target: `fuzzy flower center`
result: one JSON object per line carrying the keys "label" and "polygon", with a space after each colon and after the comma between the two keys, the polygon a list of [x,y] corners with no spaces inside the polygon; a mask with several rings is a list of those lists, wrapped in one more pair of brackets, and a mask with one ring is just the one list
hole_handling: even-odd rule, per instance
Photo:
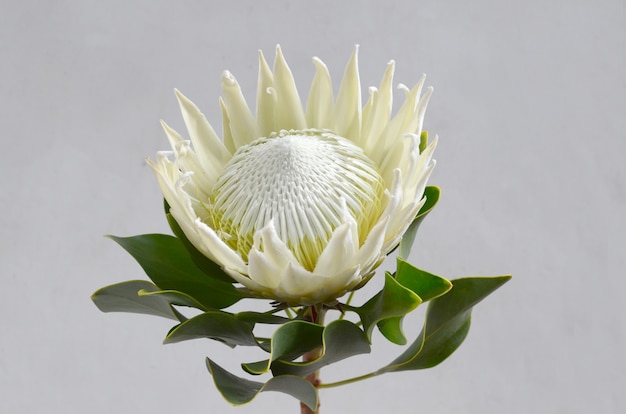
{"label": "fuzzy flower center", "polygon": [[359,242],[362,243],[380,214],[384,184],[375,164],[353,143],[328,131],[311,130],[289,131],[283,130],[239,148],[214,186],[210,198],[210,208],[214,225],[220,237],[247,260],[247,255],[254,241],[253,235],[272,220],[279,236],[305,268],[312,270],[335,229],[345,222],[346,213],[351,214],[358,226]]}

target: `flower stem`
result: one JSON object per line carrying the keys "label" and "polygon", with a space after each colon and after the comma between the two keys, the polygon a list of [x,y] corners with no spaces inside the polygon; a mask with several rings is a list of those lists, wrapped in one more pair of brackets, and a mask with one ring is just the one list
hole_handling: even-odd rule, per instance
{"label": "flower stem", "polygon": [[[305,320],[322,325],[323,325],[326,309],[322,306],[311,306],[306,312],[304,316]],[[318,359],[321,355],[322,351],[322,347],[319,347],[304,354],[302,358],[302,362],[310,362]],[[320,370],[317,370],[306,377],[306,378],[316,389],[320,387],[321,383],[320,376]],[[301,414],[320,414],[319,406],[320,408],[319,395],[317,407],[313,410],[307,406],[302,401],[300,404],[301,410]]]}
{"label": "flower stem", "polygon": [[[316,370],[316,371],[308,375],[306,378],[315,388],[319,388],[321,384],[320,375],[320,370]],[[308,352],[303,355],[303,362],[308,362],[313,361],[317,359],[321,356],[321,347],[309,352]],[[314,411],[312,410],[302,402],[300,404],[301,410],[301,414],[320,414],[319,408],[320,404],[318,395],[318,404]]]}

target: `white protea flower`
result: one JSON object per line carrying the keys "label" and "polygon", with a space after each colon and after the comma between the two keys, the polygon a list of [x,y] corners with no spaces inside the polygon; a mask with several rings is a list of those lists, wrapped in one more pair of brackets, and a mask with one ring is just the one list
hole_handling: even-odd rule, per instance
{"label": "white protea flower", "polygon": [[348,64],[336,100],[327,68],[319,58],[313,58],[316,70],[305,111],[302,105],[290,70],[278,46],[272,72],[260,51],[256,117],[250,110],[234,77],[227,70],[222,77],[224,99],[220,101],[223,119],[222,141],[197,107],[177,90],[177,96],[190,139],[186,140],[162,122],[173,151],[159,153],[155,162],[148,160],[155,173],[171,213],[193,245],[211,260],[217,263],[235,280],[260,295],[293,305],[308,305],[332,301],[369,280],[375,269],[398,243],[424,202],[423,193],[435,162],[432,158],[437,138],[420,153],[419,142],[425,112],[432,88],[421,97],[424,75],[412,90],[400,84],[406,95],[405,101],[395,117],[391,118],[394,62],[389,62],[379,89],[370,88],[368,103],[362,108],[356,48]]}

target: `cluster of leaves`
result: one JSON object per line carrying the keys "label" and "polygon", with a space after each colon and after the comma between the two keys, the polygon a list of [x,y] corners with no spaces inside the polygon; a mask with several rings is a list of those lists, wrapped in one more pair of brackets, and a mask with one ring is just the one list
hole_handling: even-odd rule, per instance
{"label": "cluster of leaves", "polygon": [[[458,348],[468,334],[473,306],[507,281],[509,276],[488,278],[476,277],[448,280],[417,268],[406,261],[419,224],[439,199],[439,188],[429,187],[425,190],[428,201],[414,221],[399,247],[396,273],[386,273],[384,287],[361,307],[337,303],[342,312],[354,312],[360,321],[356,323],[340,318],[324,326],[305,317],[310,309],[304,308],[294,314],[278,306],[273,306],[266,312],[245,312],[233,313],[223,310],[245,298],[256,298],[253,293],[234,285],[232,279],[191,245],[165,206],[169,223],[177,237],[158,234],[149,234],[125,238],[110,237],[134,257],[151,280],[132,280],[108,286],[96,291],[91,298],[102,312],[130,312],[159,316],[178,321],[165,337],[164,344],[199,338],[210,338],[231,347],[242,346],[258,347],[267,353],[267,359],[242,364],[242,370],[253,375],[271,373],[271,378],[264,383],[233,375],[207,357],[206,363],[217,388],[228,401],[236,405],[247,403],[262,391],[279,391],[297,398],[313,410],[317,405],[317,389],[305,377],[325,366],[352,356],[371,352],[371,336],[376,328],[391,342],[401,345],[408,343],[402,329],[403,317],[424,302],[429,302],[423,327],[417,338],[392,362],[372,373],[335,383],[336,385],[390,372],[430,368],[442,362]],[[254,334],[257,325],[278,325],[271,338],[261,338]],[[321,350],[317,359],[304,362],[297,361],[300,356],[317,349]],[[189,319],[180,312],[184,306],[202,311]]]}

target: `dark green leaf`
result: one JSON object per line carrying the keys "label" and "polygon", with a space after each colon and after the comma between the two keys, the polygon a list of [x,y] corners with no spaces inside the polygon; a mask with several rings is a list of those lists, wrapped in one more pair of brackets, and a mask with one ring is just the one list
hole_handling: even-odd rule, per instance
{"label": "dark green leaf", "polygon": [[147,281],[139,280],[132,280],[119,283],[104,287],[96,291],[91,297],[96,306],[103,312],[124,312],[145,314],[159,316],[171,319],[178,320],[177,314],[165,298],[158,297],[138,296],[139,291],[159,292],[158,288],[153,284]]}
{"label": "dark green leaf", "polygon": [[190,296],[207,308],[219,309],[230,306],[244,297],[232,284],[223,282],[208,276],[194,264],[181,241],[172,236],[157,234],[143,235],[125,238],[109,236],[134,257],[154,283],[162,290],[173,290],[182,292]]}
{"label": "dark green leaf", "polygon": [[243,369],[252,374],[261,374],[269,371],[271,362],[280,359],[287,361],[293,360],[307,352],[322,346],[322,336],[324,329],[322,326],[312,323],[300,320],[293,320],[279,327],[273,334],[271,344],[271,354],[269,360],[242,364]]}
{"label": "dark green leaf", "polygon": [[[450,290],[452,285],[448,280],[415,267],[398,256],[397,263],[396,280],[402,285],[417,294],[423,302],[429,301],[444,294]],[[398,316],[387,319],[378,322],[377,326],[383,335],[392,342],[399,345],[405,345],[407,341],[402,329],[402,323],[404,316]]]}
{"label": "dark green leaf", "polygon": [[264,313],[249,311],[243,311],[245,312],[240,312],[234,315],[238,320],[255,324],[259,323],[262,324],[283,324],[290,321],[290,319],[272,314],[268,313]]}
{"label": "dark green leaf", "polygon": [[398,256],[405,259],[408,258],[419,227],[421,223],[428,213],[430,213],[437,203],[439,199],[441,191],[439,187],[433,186],[427,186],[425,189],[424,196],[426,197],[426,201],[409,227],[403,236],[400,244]]}
{"label": "dark green leaf", "polygon": [[380,369],[379,373],[430,368],[442,362],[458,348],[467,335],[470,326],[472,307],[509,280],[511,276],[502,276],[493,278],[475,277],[452,280],[453,287],[448,293],[431,301],[428,308],[424,328],[416,340],[411,344],[407,350],[387,366]]}
{"label": "dark green leaf", "polygon": [[290,395],[299,400],[313,410],[315,410],[318,404],[317,390],[308,381],[300,377],[287,375],[273,377],[265,383],[257,382],[238,377],[225,370],[207,358],[207,366],[214,380],[216,387],[227,401],[235,405],[240,405],[245,404],[253,400],[260,392],[269,391],[275,391],[284,393]]}
{"label": "dark green leaf", "polygon": [[452,288],[452,283],[448,280],[442,277],[433,274],[418,268],[403,259],[398,257],[397,262],[396,280],[402,285],[416,293],[424,303],[445,294]]}
{"label": "dark green leaf", "polygon": [[154,296],[158,296],[172,305],[191,307],[205,311],[211,310],[205,307],[197,301],[192,297],[182,292],[177,291],[173,290],[164,290],[150,291],[143,289],[138,292],[138,295],[143,297]]}
{"label": "dark green leaf", "polygon": [[277,360],[272,363],[271,367],[273,375],[284,375],[289,374],[304,377],[325,366],[355,355],[368,353],[371,351],[368,339],[364,332],[358,327],[351,322],[344,320],[337,320],[332,322],[324,328],[321,356],[316,360],[308,362],[294,362]]}
{"label": "dark green leaf", "polygon": [[377,324],[378,329],[383,335],[386,338],[391,342],[398,345],[405,345],[407,341],[402,328],[402,323],[405,316],[397,316],[393,317],[379,321]]}
{"label": "dark green leaf", "polygon": [[252,331],[253,324],[240,321],[232,315],[219,311],[213,311],[204,313],[194,317],[174,327],[168,334],[163,343],[174,343],[192,339],[203,338],[208,338],[220,341],[231,347],[239,346],[258,346]]}
{"label": "dark green leaf", "polygon": [[405,315],[415,309],[421,303],[421,299],[415,293],[398,283],[391,274],[386,273],[385,278],[385,284],[383,289],[362,306],[353,310],[358,313],[361,319],[363,326],[368,338],[370,339],[374,326],[381,321],[386,319]]}

